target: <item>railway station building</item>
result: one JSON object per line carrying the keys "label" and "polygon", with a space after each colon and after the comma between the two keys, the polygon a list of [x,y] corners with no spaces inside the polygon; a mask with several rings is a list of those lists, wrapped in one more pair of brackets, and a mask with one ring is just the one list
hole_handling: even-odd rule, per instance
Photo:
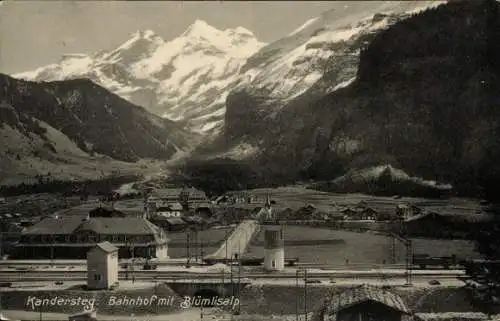
{"label": "railway station building", "polygon": [[87,252],[97,244],[101,242],[109,242],[118,248],[119,258],[155,258],[164,259],[168,258],[168,239],[166,233],[160,228],[142,217],[95,217],[72,215],[48,217],[23,231],[18,242],[13,247],[10,257],[20,259],[86,259]]}

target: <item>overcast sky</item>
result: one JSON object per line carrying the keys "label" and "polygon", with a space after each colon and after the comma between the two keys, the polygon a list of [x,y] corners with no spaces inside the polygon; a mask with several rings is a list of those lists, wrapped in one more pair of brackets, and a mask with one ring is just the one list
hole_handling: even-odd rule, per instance
{"label": "overcast sky", "polygon": [[151,29],[167,41],[179,35],[192,23],[197,19],[204,20],[209,24],[220,29],[233,28],[241,26],[251,30],[261,41],[270,42],[285,36],[310,19],[319,15],[339,3],[312,1],[298,2],[294,1],[272,2],[233,1],[229,2],[216,1],[194,2],[169,1],[35,1],[10,0],[0,6],[0,72],[12,73],[30,70],[47,64],[57,62],[63,53],[90,53],[100,50],[111,49],[126,41],[135,30]]}

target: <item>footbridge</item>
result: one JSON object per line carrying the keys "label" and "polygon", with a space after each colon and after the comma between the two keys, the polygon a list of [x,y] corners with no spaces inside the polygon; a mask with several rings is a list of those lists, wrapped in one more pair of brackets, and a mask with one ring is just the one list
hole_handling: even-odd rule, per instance
{"label": "footbridge", "polygon": [[213,253],[205,257],[207,259],[231,259],[237,253],[240,255],[244,253],[253,237],[259,230],[260,226],[257,220],[245,220],[240,223],[222,244],[220,248]]}

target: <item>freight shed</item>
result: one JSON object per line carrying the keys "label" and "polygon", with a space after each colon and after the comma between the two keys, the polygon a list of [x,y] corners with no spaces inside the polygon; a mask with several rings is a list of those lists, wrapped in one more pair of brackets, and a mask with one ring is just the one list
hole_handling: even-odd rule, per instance
{"label": "freight shed", "polygon": [[467,214],[427,212],[423,214],[414,216],[409,218],[404,221],[404,230],[409,237],[424,237],[440,239],[468,239],[472,230],[480,230],[490,221],[490,216],[484,213],[478,214]]}

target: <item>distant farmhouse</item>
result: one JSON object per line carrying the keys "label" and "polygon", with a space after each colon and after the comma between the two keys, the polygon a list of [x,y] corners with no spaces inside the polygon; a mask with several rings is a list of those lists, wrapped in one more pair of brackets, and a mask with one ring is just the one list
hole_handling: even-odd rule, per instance
{"label": "distant farmhouse", "polygon": [[398,204],[396,207],[396,215],[399,220],[406,220],[414,216],[417,216],[422,214],[423,210],[419,207],[413,204]]}
{"label": "distant farmhouse", "polygon": [[178,202],[174,202],[172,203],[159,203],[155,209],[155,212],[156,216],[171,217],[181,217],[182,214],[184,209],[182,205]]}
{"label": "distant farmhouse", "polygon": [[167,253],[168,238],[163,230],[142,217],[95,217],[68,214],[64,216],[48,217],[25,229],[21,234],[20,239],[14,246],[12,257],[26,259],[85,259],[88,251],[98,243],[107,241],[119,249],[118,253],[120,258],[140,257],[145,258],[168,258]]}
{"label": "distant farmhouse", "polygon": [[444,238],[468,238],[473,230],[481,230],[489,223],[492,218],[492,216],[486,213],[462,213],[439,211],[426,211],[424,213],[410,217],[404,221],[404,231],[408,236],[417,237]]}
{"label": "distant farmhouse", "polygon": [[214,202],[219,205],[224,204],[263,204],[266,200],[266,196],[259,196],[255,195],[251,192],[231,192],[220,196],[215,199]]}

